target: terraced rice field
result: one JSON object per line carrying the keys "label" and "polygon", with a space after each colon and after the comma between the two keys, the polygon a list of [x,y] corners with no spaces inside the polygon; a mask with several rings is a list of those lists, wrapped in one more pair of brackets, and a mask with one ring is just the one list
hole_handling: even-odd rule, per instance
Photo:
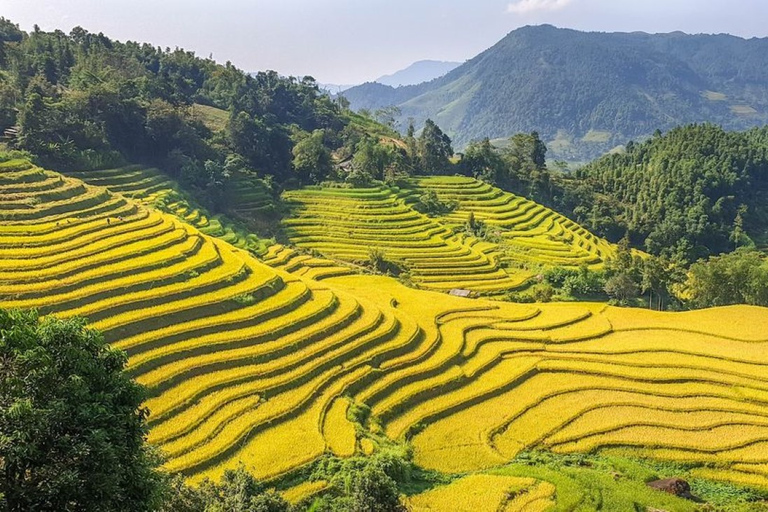
{"label": "terraced rice field", "polygon": [[501,292],[520,287],[532,276],[529,272],[518,270],[508,272],[501,268],[497,260],[473,245],[478,241],[468,241],[440,223],[415,211],[386,186],[366,189],[310,188],[284,193],[284,198],[293,208],[293,217],[283,221],[284,229],[292,244],[305,249],[319,252],[328,257],[348,262],[365,262],[373,248],[383,252],[386,258],[400,263],[408,269],[412,281],[421,288],[444,291],[463,289],[485,293]]}
{"label": "terraced rice field", "polygon": [[[409,271],[412,282],[420,288],[441,291],[465,289],[483,294],[502,293],[525,285],[541,266],[578,267],[584,265],[596,268],[615,255],[615,247],[559,214],[531,201],[511,194],[474,179],[458,177],[413,178],[408,188],[400,190],[383,186],[370,188],[308,188],[284,193],[284,198],[292,208],[292,217],[282,222],[292,245],[319,252],[328,257],[349,262],[365,262],[371,249],[378,249],[389,259],[399,262]],[[432,218],[419,213],[409,206],[427,191],[434,191],[441,200],[457,202],[459,206],[453,213]],[[470,214],[491,228],[494,239],[480,239],[464,232]]]}
{"label": "terraced rice field", "polygon": [[515,512],[544,510],[554,503],[551,499],[556,487],[548,483],[539,483],[532,479],[504,476],[480,474],[465,477],[445,486],[436,488],[411,498],[409,504],[413,512],[447,511],[462,512],[491,511]]}
{"label": "terraced rice field", "polygon": [[[277,246],[268,251],[265,264],[250,254],[142,202],[18,161],[0,163],[0,307],[37,307],[45,314],[84,315],[115,345],[129,352],[129,372],[149,389],[151,440],[168,454],[166,466],[196,482],[243,463],[261,479],[289,476],[327,452],[343,456],[377,450],[374,439],[410,440],[419,466],[453,474],[483,470],[507,463],[524,450],[545,449],[560,453],[633,453],[645,458],[708,463],[699,470],[703,476],[768,488],[768,310],[745,306],[686,313],[657,313],[588,304],[522,305],[460,298],[406,287],[387,277],[352,275],[346,266]],[[426,244],[417,234],[410,240],[422,264],[463,253],[494,265],[479,252],[455,242],[435,223]],[[527,492],[504,498],[508,510],[537,510],[562,494],[559,481],[535,474]],[[418,227],[432,220],[415,215],[386,190],[370,190],[362,202],[377,210],[383,225],[401,215]],[[352,403],[369,405],[376,422],[358,429],[346,416]],[[513,489],[505,483],[477,496],[498,508],[498,492]],[[365,244],[365,224],[359,239],[339,252],[357,258],[352,247]],[[306,243],[342,247],[324,239],[318,228]],[[329,230],[357,229],[353,221],[338,220]],[[325,192],[312,190],[301,196],[308,208],[317,208],[310,199]],[[444,499],[437,491],[418,507]],[[318,485],[297,491],[313,493]]]}
{"label": "terraced rice field", "polygon": [[[270,244],[268,240],[261,240],[256,236],[247,232],[222,215],[211,216],[205,209],[197,205],[185,194],[181,192],[180,186],[158,169],[134,165],[121,168],[67,173],[69,176],[80,179],[93,186],[107,188],[111,193],[119,194],[151,207],[164,211],[197,228],[201,233],[218,238],[239,248],[248,250],[258,255],[264,254]],[[233,179],[234,196],[238,199],[232,203],[232,212],[246,219],[255,214],[265,215],[274,211],[274,205],[266,191],[258,179],[242,174],[237,174]]]}
{"label": "terraced rice field", "polygon": [[597,266],[615,255],[615,248],[609,243],[597,237],[576,223],[557,213],[532,201],[515,195],[472,178],[455,176],[451,177],[424,177],[411,179],[412,190],[405,191],[411,195],[431,191],[435,192],[440,200],[457,201],[459,208],[440,220],[448,226],[460,226],[466,223],[470,214],[474,214],[476,220],[484,222],[498,232],[503,240],[500,261],[535,262],[547,265],[572,266],[588,265]]}

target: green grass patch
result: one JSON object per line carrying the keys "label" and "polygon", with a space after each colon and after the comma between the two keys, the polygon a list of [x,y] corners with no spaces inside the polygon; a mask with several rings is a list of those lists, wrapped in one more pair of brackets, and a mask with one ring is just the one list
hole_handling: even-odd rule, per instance
{"label": "green grass patch", "polygon": [[612,132],[606,131],[594,130],[590,130],[582,139],[583,142],[594,143],[606,143],[610,141],[612,137]]}
{"label": "green grass patch", "polygon": [[193,118],[201,122],[209,129],[214,132],[220,132],[225,130],[229,119],[229,113],[225,110],[210,106],[194,103],[191,108],[191,111]]}

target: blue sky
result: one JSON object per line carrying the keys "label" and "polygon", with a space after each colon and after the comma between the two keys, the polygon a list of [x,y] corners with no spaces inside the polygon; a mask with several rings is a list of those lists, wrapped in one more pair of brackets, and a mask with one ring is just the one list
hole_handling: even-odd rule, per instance
{"label": "blue sky", "polygon": [[768,37],[768,1],[764,0],[218,0],[0,0],[0,15],[15,21],[28,31],[36,23],[46,30],[58,28],[67,32],[78,25],[95,32],[103,32],[113,38],[138,40],[164,47],[180,46],[223,62],[228,60],[245,70],[274,69],[284,74],[311,75],[323,82],[359,83],[402,68],[417,60],[428,59],[464,61],[491,46],[510,31],[524,25],[546,23],[583,30],[666,32],[680,30],[691,33],[729,33],[747,37]]}

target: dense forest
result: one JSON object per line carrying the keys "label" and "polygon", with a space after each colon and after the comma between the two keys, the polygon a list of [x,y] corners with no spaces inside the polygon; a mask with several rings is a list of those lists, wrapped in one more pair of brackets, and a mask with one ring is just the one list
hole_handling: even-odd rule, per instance
{"label": "dense forest", "polygon": [[572,178],[562,181],[565,190],[559,202],[563,210],[573,212],[574,217],[599,234],[615,239],[627,235],[639,246],[654,254],[680,255],[690,260],[762,243],[767,233],[768,219],[768,129],[763,128],[740,132],[728,132],[717,126],[706,124],[675,128],[666,134],[658,133],[646,142],[638,144],[630,143],[626,152],[606,156],[578,170]]}
{"label": "dense forest", "polygon": [[766,122],[768,109],[767,97],[768,39],[744,39],[727,35],[588,33],[545,26],[516,29],[495,45],[443,77],[420,85],[396,88],[374,83],[365,84],[343,92],[354,109],[375,109],[392,105],[400,107],[399,126],[405,130],[408,118],[413,118],[418,129],[427,118],[432,118],[452,137],[460,150],[477,138],[504,139],[516,133],[537,130],[555,158],[583,162],[632,139],[650,135],[657,129],[667,130],[681,124],[710,121],[731,129],[746,129]]}

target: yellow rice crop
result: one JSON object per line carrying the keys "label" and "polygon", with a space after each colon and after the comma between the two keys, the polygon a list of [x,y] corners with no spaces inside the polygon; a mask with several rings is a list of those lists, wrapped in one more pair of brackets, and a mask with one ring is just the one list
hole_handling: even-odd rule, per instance
{"label": "yellow rice crop", "polygon": [[[522,305],[466,299],[405,287],[391,278],[348,274],[348,266],[278,246],[266,252],[265,263],[174,218],[98,188],[35,169],[0,175],[0,247],[0,306],[34,305],[67,315],[92,315],[98,328],[131,354],[129,369],[138,381],[150,386],[151,441],[169,454],[168,469],[184,471],[194,482],[243,463],[263,479],[296,470],[328,451],[347,457],[357,450],[355,426],[345,418],[349,400],[370,406],[382,428],[374,432],[398,440],[411,434],[416,463],[431,469],[464,473],[505,463],[522,450],[544,448],[566,452],[600,450],[671,461],[710,463],[701,475],[759,486],[768,481],[768,341],[768,309],[735,307],[676,314],[617,309],[600,304]],[[500,290],[520,282],[520,274],[507,275],[498,262],[518,260],[600,264],[614,249],[572,222],[540,206],[471,179],[442,177],[416,183],[462,203],[458,211],[437,220],[416,213],[389,188],[289,192],[304,205],[285,225],[298,244],[333,253],[341,259],[367,258],[370,246],[383,247],[388,256],[409,265],[414,282],[437,289],[467,285],[479,291]],[[413,505],[428,506],[472,483],[475,510],[539,510],[551,506],[552,484],[527,481],[521,494],[494,477],[476,475],[413,498]],[[92,179],[150,204],[168,185],[157,171],[127,168],[95,174]],[[502,231],[502,245],[454,233],[451,227],[465,223],[469,210]],[[236,241],[243,236],[185,203],[169,204],[175,215]],[[358,449],[369,454],[382,443],[363,436]],[[34,211],[19,212],[20,201],[43,199]],[[257,208],[262,196],[255,193],[241,206]],[[123,222],[106,222],[123,215]]]}
{"label": "yellow rice crop", "polygon": [[517,495],[504,506],[503,512],[543,512],[555,506],[555,496],[556,489],[554,485],[548,482],[542,482]]}
{"label": "yellow rice crop", "polygon": [[325,414],[322,431],[330,452],[341,457],[348,457],[354,455],[356,444],[356,434],[355,427],[347,418],[347,413],[349,406],[349,401],[338,397],[332,404]]}
{"label": "yellow rice crop", "polygon": [[[505,506],[510,496],[534,485],[535,481],[531,479],[515,477],[479,474],[467,476],[447,485],[435,488],[409,498],[408,502],[413,512],[446,511],[461,512],[508,510]],[[509,510],[521,510],[514,508]]]}

